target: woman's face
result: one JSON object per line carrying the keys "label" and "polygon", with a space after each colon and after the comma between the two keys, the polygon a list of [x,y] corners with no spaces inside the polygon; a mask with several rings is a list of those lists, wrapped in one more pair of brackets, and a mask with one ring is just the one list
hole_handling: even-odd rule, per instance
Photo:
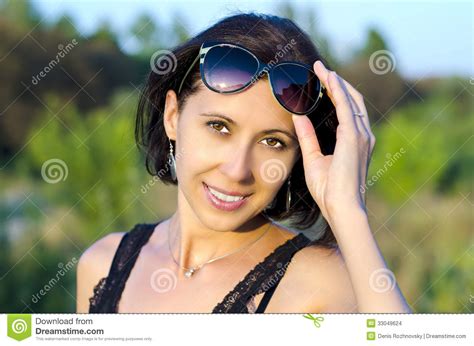
{"label": "woman's face", "polygon": [[[200,88],[198,92],[189,97],[183,109],[178,110],[176,96],[173,90],[168,91],[164,121],[168,137],[176,141],[175,154],[179,190],[185,198],[186,202],[203,224],[212,229],[226,231],[236,229],[258,215],[273,199],[280,188],[286,181],[299,155],[299,147],[290,113],[283,109],[272,95],[267,79],[262,79],[244,91],[230,95],[219,94],[208,89],[200,81]],[[206,186],[225,192],[236,192],[242,196],[246,196],[243,203],[221,203]],[[227,197],[218,195],[222,199]]]}

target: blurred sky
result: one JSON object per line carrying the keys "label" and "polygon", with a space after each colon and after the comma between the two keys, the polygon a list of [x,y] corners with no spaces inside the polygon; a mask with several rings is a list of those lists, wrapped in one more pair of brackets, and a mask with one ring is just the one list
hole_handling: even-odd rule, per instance
{"label": "blurred sky", "polygon": [[[316,26],[332,43],[332,52],[343,60],[351,50],[363,43],[368,28],[373,25],[382,33],[396,58],[397,67],[402,75],[408,78],[418,78],[429,76],[461,75],[467,77],[474,77],[473,52],[473,21],[474,1],[383,1],[290,1],[295,8],[306,11],[312,9],[316,16]],[[116,32],[126,37],[127,31],[139,14],[147,13],[164,25],[170,23],[171,15],[178,12],[186,19],[190,33],[195,34],[233,11],[254,11],[274,14],[279,1],[210,1],[198,0],[192,1],[144,0],[140,1],[106,0],[35,0],[34,4],[47,21],[53,20],[65,12],[75,19],[78,30],[84,34],[90,33],[103,20],[109,21]],[[124,49],[132,49],[125,44]]]}

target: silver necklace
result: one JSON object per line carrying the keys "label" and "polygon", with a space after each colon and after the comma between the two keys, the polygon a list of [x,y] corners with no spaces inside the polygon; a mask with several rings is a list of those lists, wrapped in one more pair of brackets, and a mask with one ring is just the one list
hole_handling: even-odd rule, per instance
{"label": "silver necklace", "polygon": [[197,266],[189,268],[180,265],[178,261],[175,258],[172,251],[170,243],[170,225],[169,223],[168,232],[168,245],[171,256],[173,260],[181,269],[185,270],[184,274],[186,278],[191,278],[194,273],[205,265],[211,263],[215,261],[229,256],[244,249],[249,247],[254,244],[259,240],[267,233],[270,228],[270,225],[267,230],[260,235],[257,239],[249,244],[239,248],[236,250],[228,254],[216,257]]}

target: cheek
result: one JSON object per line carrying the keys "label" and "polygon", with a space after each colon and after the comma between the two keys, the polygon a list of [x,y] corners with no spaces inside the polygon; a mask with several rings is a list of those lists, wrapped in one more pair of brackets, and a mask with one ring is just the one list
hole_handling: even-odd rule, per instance
{"label": "cheek", "polygon": [[292,164],[291,157],[284,156],[286,157],[279,158],[273,157],[258,162],[260,162],[256,170],[260,184],[270,190],[277,189],[285,182],[292,168]]}
{"label": "cheek", "polygon": [[176,163],[180,170],[186,175],[190,175],[198,173],[206,169],[206,163],[209,163],[216,151],[216,145],[209,144],[209,135],[204,134],[202,130],[196,127],[200,125],[193,125],[179,131],[178,134],[178,140],[179,144],[175,154],[179,155],[176,159]]}

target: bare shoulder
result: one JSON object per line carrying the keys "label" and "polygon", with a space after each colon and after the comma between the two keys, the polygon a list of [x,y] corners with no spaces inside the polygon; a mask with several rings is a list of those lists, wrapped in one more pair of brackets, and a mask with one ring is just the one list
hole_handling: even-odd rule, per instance
{"label": "bare shoulder", "polygon": [[305,247],[297,252],[294,256],[291,262],[292,272],[292,277],[296,278],[302,290],[302,296],[306,297],[306,308],[316,312],[357,312],[357,304],[355,295],[345,261],[341,253],[339,248],[329,248],[316,244]]}
{"label": "bare shoulder", "polygon": [[88,248],[84,251],[79,260],[77,270],[77,302],[76,307],[78,313],[84,312],[88,312],[89,306],[89,298],[93,296],[93,289],[100,279],[107,276],[115,253],[122,238],[125,233],[123,232],[113,232],[115,233],[110,233],[96,241]]}

